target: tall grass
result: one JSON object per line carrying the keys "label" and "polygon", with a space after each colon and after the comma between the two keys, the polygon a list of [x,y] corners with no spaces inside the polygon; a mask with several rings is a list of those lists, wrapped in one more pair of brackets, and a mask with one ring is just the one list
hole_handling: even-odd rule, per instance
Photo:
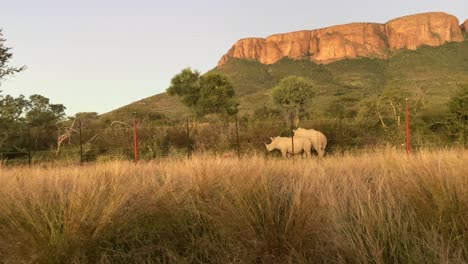
{"label": "tall grass", "polygon": [[409,159],[401,152],[388,150],[326,158],[322,160],[287,160],[246,157],[240,160],[199,156],[190,160],[161,160],[137,165],[127,162],[112,162],[78,167],[0,168],[0,263],[464,263],[468,262],[468,152],[452,150],[414,153]]}

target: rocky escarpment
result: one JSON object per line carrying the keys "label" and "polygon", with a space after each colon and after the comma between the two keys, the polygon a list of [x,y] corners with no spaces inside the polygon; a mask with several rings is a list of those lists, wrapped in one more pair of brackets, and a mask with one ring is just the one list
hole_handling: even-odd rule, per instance
{"label": "rocky escarpment", "polygon": [[413,50],[423,45],[432,46],[439,46],[448,42],[461,42],[463,38],[458,19],[451,15],[444,13],[423,13],[394,19],[384,24],[370,23],[355,23],[330,27],[322,29],[300,31],[282,34],[273,35],[266,38],[248,38],[239,40],[219,61],[218,66],[225,64],[230,58],[235,58],[256,60],[264,64],[272,64],[284,57],[295,59],[307,59],[319,63],[326,63],[347,58],[368,57],[387,58],[393,50],[402,49],[409,49]]}
{"label": "rocky escarpment", "polygon": [[461,26],[461,30],[464,32],[468,32],[468,19],[466,20],[465,21]]}

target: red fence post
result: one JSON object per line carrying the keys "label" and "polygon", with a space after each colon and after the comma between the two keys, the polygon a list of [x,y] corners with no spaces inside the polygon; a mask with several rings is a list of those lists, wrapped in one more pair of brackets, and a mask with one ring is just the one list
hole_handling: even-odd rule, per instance
{"label": "red fence post", "polygon": [[134,127],[133,125],[134,129],[134,159],[135,163],[138,162],[138,147],[137,130],[137,122],[135,117],[134,120]]}
{"label": "red fence post", "polygon": [[410,138],[409,121],[409,111],[407,99],[406,97],[406,105],[405,118],[406,142],[406,153],[408,157],[410,153]]}

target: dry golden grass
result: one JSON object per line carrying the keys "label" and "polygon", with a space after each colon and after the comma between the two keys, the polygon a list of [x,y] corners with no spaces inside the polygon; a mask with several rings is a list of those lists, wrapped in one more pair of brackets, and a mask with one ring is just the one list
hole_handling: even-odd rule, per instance
{"label": "dry golden grass", "polygon": [[286,160],[251,157],[240,160],[199,156],[189,160],[162,160],[135,165],[129,162],[115,162],[68,167],[0,168],[0,263],[455,263],[468,263],[468,151],[451,150],[413,154],[409,159],[401,152],[386,150],[353,155],[345,155],[318,160]]}

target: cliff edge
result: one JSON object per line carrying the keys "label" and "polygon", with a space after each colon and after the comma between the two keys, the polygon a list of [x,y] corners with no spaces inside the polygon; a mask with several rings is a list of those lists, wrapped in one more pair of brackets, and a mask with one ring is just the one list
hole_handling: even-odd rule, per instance
{"label": "cliff edge", "polygon": [[319,63],[327,63],[348,58],[366,57],[387,58],[393,50],[404,49],[414,50],[421,46],[439,46],[449,42],[463,42],[462,30],[466,31],[468,27],[468,19],[460,26],[458,19],[454,16],[444,13],[426,13],[407,16],[392,20],[384,24],[372,23],[354,23],[313,30],[307,30],[273,35],[266,38],[248,38],[237,41],[227,53],[217,62],[220,67],[232,58],[256,60],[264,64],[272,64],[284,57],[292,59],[307,59]]}

